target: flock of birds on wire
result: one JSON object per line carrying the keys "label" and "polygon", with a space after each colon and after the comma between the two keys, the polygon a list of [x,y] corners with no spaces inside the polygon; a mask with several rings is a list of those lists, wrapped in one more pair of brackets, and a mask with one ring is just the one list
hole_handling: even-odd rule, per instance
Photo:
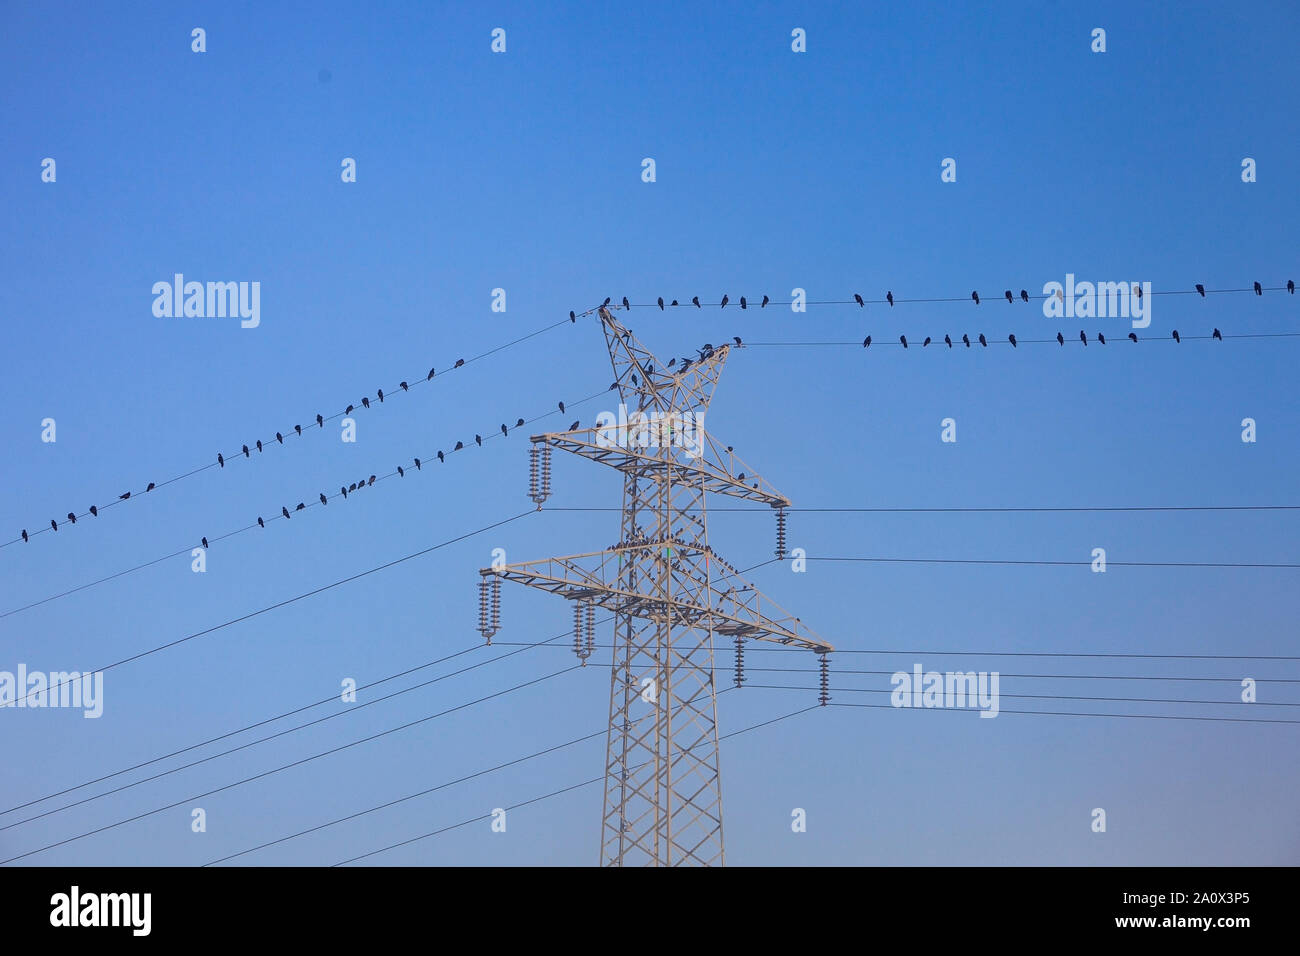
{"label": "flock of birds on wire", "polygon": [[[677,374],[683,373],[695,362],[708,360],[716,351],[710,342],[697,351],[697,359],[683,358]],[[349,494],[374,484],[376,476],[372,474],[369,478],[340,487],[340,494],[345,500]],[[861,294],[854,292],[853,299],[861,309],[866,303]],[[1264,295],[1261,283],[1255,280],[1252,291],[1258,296]],[[1204,284],[1196,283],[1195,290],[1203,299],[1206,295]],[[251,457],[251,448],[245,443],[240,450],[246,459]],[[68,512],[65,523],[75,524],[77,519],[75,512]],[[1295,294],[1295,282],[1288,279],[1286,286],[1288,294]],[[1023,302],[1031,301],[1028,291],[1021,288],[1019,296]],[[750,303],[743,294],[739,299],[740,309],[747,309]],[[887,291],[885,300],[891,308],[895,301],[892,291]],[[718,306],[724,310],[731,300],[725,293]],[[969,335],[963,334],[960,341],[969,349],[972,345]],[[217,453],[217,463],[222,468],[226,467],[224,453]],[[976,339],[982,347],[987,347],[988,341],[981,332]],[[1081,330],[1078,337],[1085,347],[1089,341],[1085,331]],[[943,340],[948,348],[955,347],[952,338],[946,333]],[[324,427],[324,416],[316,414],[315,422],[320,429]],[[1016,300],[1010,289],[1003,293],[1009,304]],[[1019,345],[1013,332],[1007,336],[1012,348]],[[978,291],[972,291],[971,299],[977,306],[981,301]],[[1179,330],[1173,330],[1171,336],[1176,343],[1182,342]],[[771,300],[765,294],[757,307],[765,308]],[[872,336],[868,335],[862,342],[864,349],[872,346]],[[370,409],[371,403],[368,396],[361,399],[362,408]],[[287,506],[282,506],[281,513],[286,520],[292,516]],[[612,297],[607,297],[599,309],[604,310],[612,304]],[[1222,333],[1215,327],[1211,338],[1222,341]],[[690,303],[697,308],[702,308],[699,297],[693,296]],[[128,491],[118,496],[120,501],[130,500],[132,492]],[[51,530],[58,532],[59,525],[57,519],[50,519]],[[657,297],[657,305],[662,312],[666,307],[663,297]],[[421,459],[415,457],[412,462],[417,470],[423,469]],[[254,444],[259,453],[263,452],[264,444],[259,438]],[[905,334],[898,339],[905,349],[910,346]],[[93,504],[88,510],[91,516],[98,517],[98,508]],[[24,543],[29,541],[29,532],[22,528],[21,538]],[[1094,337],[1104,346],[1107,340],[1102,332]],[[323,492],[318,496],[322,505],[328,505],[328,498]],[[623,309],[632,308],[629,300],[625,295],[622,300]],[[436,368],[430,368],[425,381],[434,379]],[[1063,346],[1065,341],[1063,333],[1057,332],[1056,341]],[[452,451],[461,451],[466,445],[458,440]],[[384,403],[384,391],[377,389],[377,401]],[[351,414],[356,407],[350,403],[344,410],[345,415]],[[500,429],[502,436],[508,435],[508,426],[502,422]],[[276,431],[275,438],[280,445],[284,442],[283,434]],[[1129,332],[1127,338],[1133,342],[1139,341],[1135,332]],[[466,364],[463,358],[457,360],[453,367],[458,369]],[[409,389],[408,381],[400,381],[399,386],[404,392]],[[568,431],[577,431],[581,422],[574,421]],[[927,348],[933,340],[927,336],[920,345]],[[299,437],[303,434],[302,425],[295,425],[294,430]],[[156,484],[149,481],[145,493],[155,490]],[[440,462],[445,461],[444,451],[439,450],[436,456]],[[405,476],[405,468],[398,465],[397,472],[400,478]],[[571,322],[576,322],[577,313],[571,309],[569,316]],[[742,338],[734,335],[735,346],[743,346]],[[484,438],[476,433],[475,442],[481,447]],[[515,428],[525,426],[524,418],[518,418]],[[294,511],[304,510],[307,504],[299,502]],[[670,369],[678,363],[675,358],[666,363]],[[257,520],[259,527],[265,527],[264,519],[260,515]],[[634,373],[630,378],[634,386],[640,385]],[[1142,296],[1141,286],[1135,286],[1137,298]],[[566,410],[562,401],[557,404],[561,414]],[[672,299],[668,306],[679,306],[678,300]],[[206,550],[209,541],[203,536],[202,545]],[[611,390],[618,388],[616,382],[610,385]],[[653,374],[653,366],[644,371]]]}

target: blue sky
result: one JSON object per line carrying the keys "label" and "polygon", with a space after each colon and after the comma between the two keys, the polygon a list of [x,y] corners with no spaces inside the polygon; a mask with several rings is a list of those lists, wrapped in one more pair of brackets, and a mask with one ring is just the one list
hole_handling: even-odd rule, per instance
{"label": "blue sky", "polygon": [[[1296,339],[1231,336],[1297,330],[1295,296],[1159,296],[1135,347],[1124,319],[1089,320],[1112,344],[1080,346],[1077,327],[1000,294],[1053,281],[1146,279],[1156,291],[1279,286],[1297,278],[1297,10],[1290,4],[859,5],[855,4],[561,5],[182,5],[10,6],[0,36],[0,195],[9,237],[0,266],[5,364],[0,542],[131,489],[131,502],[0,551],[0,613],[231,532],[357,479],[602,391],[611,371],[595,320],[564,325],[454,372],[449,367],[604,300],[759,298],[964,297],[977,288],[985,302],[631,313],[628,324],[665,361],[708,342],[881,342],[986,332],[988,350],[763,346],[734,352],[707,422],[799,508],[1234,505],[1297,505]],[[1297,725],[826,708],[723,742],[729,864],[1296,864]],[[1232,678],[1216,682],[1002,677],[1003,708],[1296,719],[1296,684],[1261,683],[1259,705],[1235,705],[1240,677],[1300,679],[1296,661],[1010,658],[992,652],[1293,655],[1296,570],[812,563],[806,573],[769,563],[752,580],[838,648],[899,652],[833,656],[835,701],[886,701],[887,675],[841,675],[841,669]],[[544,512],[106,672],[104,717],[57,710],[2,710],[4,809],[335,694],[345,676],[363,684],[476,645],[476,572],[499,546],[511,562],[598,549],[617,537],[615,512]],[[24,859],[35,864],[198,864],[603,728],[609,669],[592,666],[201,800],[191,796],[559,670],[574,660],[565,650],[537,649],[0,834],[4,859],[173,802],[178,807]],[[525,436],[511,432],[420,472],[213,544],[201,575],[184,555],[0,620],[0,669],[94,669],[529,510]],[[1118,513],[791,514],[790,543],[813,556],[1083,560],[1103,546],[1111,561],[1297,563],[1295,511]],[[604,743],[600,738],[240,859],[255,864],[330,864],[599,775]],[[371,858],[372,864],[590,864],[596,861],[601,789],[592,786],[511,813],[506,835],[481,822]],[[151,286],[180,272],[199,281],[260,281],[262,322],[153,316]],[[142,489],[427,372],[436,380],[357,415],[358,441],[340,442],[338,422],[144,495]],[[506,586],[501,641],[536,641],[569,631],[565,602]],[[621,483],[608,469],[556,456],[554,506],[616,507]],[[772,518],[715,513],[709,540],[737,568],[771,558]],[[814,704],[815,692],[745,688],[718,701],[723,733]],[[1223,705],[1014,700],[1010,694],[1223,699]],[[382,686],[394,690],[505,652],[482,649]],[[529,425],[534,432],[594,419],[604,398]],[[752,654],[809,670],[762,682],[813,687],[812,658]],[[1005,346],[1060,330],[1068,346]],[[1219,328],[1227,341],[1169,341]],[[807,810],[807,833],[791,833],[791,809]],[[357,182],[340,182],[342,158],[356,158]],[[1107,30],[1107,52],[1090,52],[1092,28]],[[957,159],[957,182],[939,181],[944,157]],[[194,806],[207,811],[207,833],[190,832]],[[1257,161],[1258,182],[1241,182],[1242,158]],[[807,53],[790,51],[793,28],[807,30]],[[192,28],[206,29],[207,52],[191,52]],[[506,53],[489,50],[494,27],[506,29]],[[1107,833],[1090,830],[1095,807],[1107,809]],[[57,182],[41,182],[43,158],[57,160]],[[41,442],[42,419],[56,419],[57,442]],[[946,417],[957,421],[957,443],[939,441]],[[1244,417],[1257,421],[1258,441],[1240,441]]]}

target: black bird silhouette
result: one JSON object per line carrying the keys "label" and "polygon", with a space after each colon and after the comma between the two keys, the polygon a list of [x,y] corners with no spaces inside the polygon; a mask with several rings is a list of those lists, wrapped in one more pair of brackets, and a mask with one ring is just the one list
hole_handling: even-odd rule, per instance
{"label": "black bird silhouette", "polygon": [[1020,292],[1020,296],[1023,302],[1029,302],[1029,297],[1026,289],[1022,289]]}
{"label": "black bird silhouette", "polygon": [[405,471],[401,465],[397,466],[397,471],[399,475],[399,478],[404,478]]}
{"label": "black bird silhouette", "polygon": [[1005,291],[1005,296],[1008,302],[1011,303],[1015,300],[1010,289]]}
{"label": "black bird silhouette", "polygon": [[89,511],[93,516],[97,517],[98,514],[98,510],[96,506],[92,505],[89,509]]}
{"label": "black bird silhouette", "polygon": [[1262,296],[1262,289],[1261,285],[1257,280],[1253,284],[1254,291],[1257,296]]}
{"label": "black bird silhouette", "polygon": [[131,495],[129,491],[119,495],[119,500],[128,500]]}
{"label": "black bird silhouette", "polygon": [[328,500],[324,493],[320,493],[319,498],[322,505],[327,505]]}
{"label": "black bird silhouette", "polygon": [[563,413],[565,412],[565,405],[563,401],[559,401],[558,406],[559,410]]}
{"label": "black bird silhouette", "polygon": [[1137,298],[1141,299],[1143,294],[1141,285],[1137,284],[1133,284],[1133,289],[1136,294]]}
{"label": "black bird silhouette", "polygon": [[608,307],[612,301],[611,297],[607,297],[603,302],[602,307]]}
{"label": "black bird silhouette", "polygon": [[154,482],[149,482],[145,490],[147,492],[152,491],[156,486]]}
{"label": "black bird silhouette", "polygon": [[246,458],[250,457],[250,452],[249,448],[246,444],[242,446],[242,452],[245,454]]}
{"label": "black bird silhouette", "polygon": [[290,514],[287,507],[282,506],[282,514],[285,519],[290,519]]}
{"label": "black bird silhouette", "polygon": [[859,307],[864,307],[864,301],[861,295],[857,293],[854,293],[854,298]]}
{"label": "black bird silhouette", "polygon": [[462,367],[465,363],[465,359],[461,358],[454,363],[454,368]]}
{"label": "black bird silhouette", "polygon": [[295,430],[298,436],[302,436],[302,429],[301,425],[295,425]]}
{"label": "black bird silhouette", "polygon": [[503,436],[507,436],[508,434],[507,426],[503,422],[500,426],[500,430]]}
{"label": "black bird silhouette", "polygon": [[1206,296],[1204,285],[1198,282],[1195,286],[1196,290],[1202,298]]}
{"label": "black bird silhouette", "polygon": [[971,344],[969,338],[967,334],[962,334],[962,340],[965,346],[965,347],[969,348]]}
{"label": "black bird silhouette", "polygon": [[639,386],[639,382],[636,375],[632,374],[629,378],[634,386]]}
{"label": "black bird silhouette", "polygon": [[345,500],[348,494],[348,488],[345,486],[341,486],[340,493]]}
{"label": "black bird silhouette", "polygon": [[439,459],[440,463],[445,461],[445,457],[443,451],[439,450],[436,457]]}
{"label": "black bird silhouette", "polygon": [[265,527],[263,518],[260,515],[257,519],[258,526],[263,528]]}
{"label": "black bird silhouette", "polygon": [[378,388],[377,393],[378,400],[382,403],[384,401],[383,390]]}
{"label": "black bird silhouette", "polygon": [[299,511],[304,510],[306,504],[300,501],[296,507],[295,511]]}
{"label": "black bird silhouette", "polygon": [[697,295],[692,297],[692,302],[697,308],[701,308],[699,300]]}
{"label": "black bird silhouette", "polygon": [[464,446],[462,441],[458,441],[454,447],[453,451],[463,450]]}
{"label": "black bird silhouette", "polygon": [[368,397],[363,397],[362,401],[363,407],[367,409],[370,407],[370,403]]}
{"label": "black bird silhouette", "polygon": [[57,532],[58,528],[57,522],[52,518],[50,523],[53,530]]}
{"label": "black bird silhouette", "polygon": [[219,466],[224,469],[224,459],[223,455],[219,452],[218,457]]}
{"label": "black bird silhouette", "polygon": [[740,336],[733,336],[734,341],[737,346],[741,346],[743,344]]}
{"label": "black bird silhouette", "polygon": [[482,443],[482,439],[481,435],[476,434],[475,437],[476,444],[481,447]]}
{"label": "black bird silhouette", "polygon": [[345,415],[350,414],[354,409],[353,405],[349,404],[345,409]]}
{"label": "black bird silhouette", "polygon": [[372,474],[369,478],[367,484],[369,486],[373,486],[376,480],[376,475]]}
{"label": "black bird silhouette", "polygon": [[630,309],[630,304],[627,296],[622,297],[622,303],[625,310]]}
{"label": "black bird silhouette", "polygon": [[1172,336],[1176,343],[1180,343],[1181,339],[1179,334],[1177,330],[1173,330]]}
{"label": "black bird silhouette", "polygon": [[1135,343],[1139,340],[1135,333],[1131,332],[1128,334],[1128,338]]}
{"label": "black bird silhouette", "polygon": [[261,441],[257,439],[256,446],[260,454],[263,450],[263,445]]}
{"label": "black bird silhouette", "polygon": [[27,542],[29,539],[28,532],[24,528],[21,532],[21,537],[24,542]]}
{"label": "black bird silhouette", "polygon": [[1058,342],[1058,345],[1063,345],[1064,341],[1062,333],[1058,331],[1056,338]]}
{"label": "black bird silhouette", "polygon": [[658,297],[657,302],[659,308],[662,312],[664,309],[664,302],[662,297]]}
{"label": "black bird silhouette", "polygon": [[743,310],[747,309],[747,302],[746,297],[742,295],[740,298],[740,305]]}
{"label": "black bird silhouette", "polygon": [[76,517],[74,512],[69,512],[67,518],[69,522],[75,524],[76,522]]}
{"label": "black bird silhouette", "polygon": [[1222,341],[1222,336],[1220,330],[1215,327],[1212,333],[1212,338]]}
{"label": "black bird silhouette", "polygon": [[1082,330],[1080,330],[1079,336],[1082,343],[1086,346],[1087,344],[1087,340],[1085,332]]}
{"label": "black bird silhouette", "polygon": [[1016,338],[1014,334],[1010,334],[1008,337],[1009,342],[1014,348],[1018,347]]}
{"label": "black bird silhouette", "polygon": [[768,296],[765,294],[761,303],[760,308],[762,308],[766,306],[770,300]]}
{"label": "black bird silhouette", "polygon": [[209,546],[208,541],[204,535],[201,539],[201,544],[204,549],[208,549]]}
{"label": "black bird silhouette", "polygon": [[923,347],[927,347],[931,343],[931,339],[928,335],[923,342]]}
{"label": "black bird silhouette", "polygon": [[524,426],[525,422],[524,418],[518,418],[515,424],[516,428]]}
{"label": "black bird silhouette", "polygon": [[746,476],[744,472],[740,472],[737,477],[741,481],[745,480]]}
{"label": "black bird silhouette", "polygon": [[978,341],[979,341],[982,347],[987,347],[987,342],[984,334],[980,333],[978,337]]}
{"label": "black bird silhouette", "polygon": [[323,427],[323,416],[317,413],[316,420],[318,427]]}
{"label": "black bird silhouette", "polygon": [[283,437],[281,433],[277,431],[276,436],[277,441],[281,444],[283,444]]}
{"label": "black bird silhouette", "polygon": [[900,341],[903,347],[906,349],[908,348],[908,344],[905,335],[900,335]]}
{"label": "black bird silhouette", "polygon": [[348,491],[353,492],[357,489],[357,484],[358,483],[354,482],[348,487]]}
{"label": "black bird silhouette", "polygon": [[872,339],[873,338],[869,335],[864,338],[863,343],[863,347],[866,348],[870,346]]}
{"label": "black bird silhouette", "polygon": [[671,358],[667,364],[667,367],[670,368],[674,367],[676,364],[676,357]]}
{"label": "black bird silhouette", "polygon": [[427,374],[426,381],[430,380],[434,377],[436,369],[432,367]]}
{"label": "black bird silhouette", "polygon": [[413,459],[414,463],[418,470],[422,470],[422,465],[421,461],[418,457]]}
{"label": "black bird silhouette", "polygon": [[886,299],[890,307],[894,307],[894,298],[891,291],[887,291]]}
{"label": "black bird silhouette", "polygon": [[973,301],[978,305],[980,301],[977,291],[972,291],[972,297]]}
{"label": "black bird silhouette", "polygon": [[949,348],[952,348],[952,342],[950,336],[945,333],[944,340],[946,344]]}
{"label": "black bird silhouette", "polygon": [[1097,334],[1097,338],[1100,344],[1105,345],[1106,343],[1105,339],[1104,334],[1099,332]]}
{"label": "black bird silhouette", "polygon": [[1295,290],[1295,284],[1293,280],[1288,280],[1286,286],[1289,294],[1294,294]]}
{"label": "black bird silhouette", "polygon": [[576,419],[570,426],[569,431],[576,431],[579,427],[580,421]]}

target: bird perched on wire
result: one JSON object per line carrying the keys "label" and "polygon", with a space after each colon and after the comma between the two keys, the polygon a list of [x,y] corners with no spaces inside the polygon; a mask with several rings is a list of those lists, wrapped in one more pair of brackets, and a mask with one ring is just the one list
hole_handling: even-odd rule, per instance
{"label": "bird perched on wire", "polygon": [[326,497],[323,492],[318,495],[321,505],[327,505],[328,501],[327,497]]}
{"label": "bird perched on wire", "polygon": [[29,542],[29,537],[28,533],[26,529],[22,529],[21,533],[21,537],[24,542]]}
{"label": "bird perched on wire", "polygon": [[246,458],[250,457],[250,451],[248,445],[244,444],[242,447],[242,451],[245,455]]}
{"label": "bird perched on wire", "polygon": [[349,490],[347,486],[341,486],[340,491],[341,496],[345,499],[347,498]]}
{"label": "bird perched on wire", "polygon": [[417,469],[418,470],[422,470],[422,465],[421,461],[418,457],[413,459],[413,461]]}
{"label": "bird perched on wire", "polygon": [[928,347],[929,344],[931,344],[931,337],[927,336],[922,343],[923,347]]}
{"label": "bird perched on wire", "polygon": [[209,548],[208,541],[205,536],[201,536],[201,545],[205,550]]}
{"label": "bird perched on wire", "polygon": [[119,500],[128,500],[131,496],[131,492],[129,491],[119,495]]}
{"label": "bird perched on wire", "polygon": [[693,296],[691,301],[697,308],[701,308],[698,296]]}
{"label": "bird perched on wire", "polygon": [[664,301],[662,297],[658,297],[657,304],[661,311],[665,310],[664,309]]}
{"label": "bird perched on wire", "polygon": [[854,293],[854,299],[861,309],[864,307],[864,301],[862,297],[859,293]]}
{"label": "bird perched on wire", "polygon": [[732,336],[736,346],[742,346],[742,342],[741,337],[737,336]]}
{"label": "bird perched on wire", "polygon": [[747,309],[747,302],[746,297],[742,295],[740,298],[740,306],[743,310]]}
{"label": "bird perched on wire", "polygon": [[1014,348],[1018,347],[1017,344],[1017,340],[1013,332],[1008,337],[1008,341]]}
{"label": "bird perched on wire", "polygon": [[354,410],[354,406],[350,403],[345,409],[344,415],[350,414]]}
{"label": "bird perched on wire", "polygon": [[363,407],[367,409],[370,407],[370,403],[368,397],[363,397],[362,401]]}
{"label": "bird perched on wire", "polygon": [[477,434],[476,433],[475,438],[476,443],[480,448],[482,445],[482,436]]}
{"label": "bird perched on wire", "polygon": [[1257,296],[1262,296],[1262,288],[1260,282],[1256,281],[1253,284],[1254,291]]}
{"label": "bird perched on wire", "polygon": [[962,334],[962,340],[966,348],[971,348],[971,343],[968,334]]}
{"label": "bird perched on wire", "polygon": [[93,515],[91,516],[97,517],[98,513],[98,508],[94,505],[89,507],[89,512]]}
{"label": "bird perched on wire", "polygon": [[68,512],[67,519],[70,523],[75,524],[76,522],[76,517],[74,512]]}
{"label": "bird perched on wire", "polygon": [[1195,288],[1199,295],[1204,298],[1206,294],[1204,285],[1200,283],[1195,284]]}
{"label": "bird perched on wire", "polygon": [[439,450],[436,456],[441,463],[445,463],[445,457],[443,451]]}
{"label": "bird perched on wire", "polygon": [[721,300],[720,307],[724,309],[729,300],[728,294],[724,294]]}
{"label": "bird perched on wire", "polygon": [[145,490],[147,492],[153,491],[156,486],[155,482],[149,482]]}
{"label": "bird perched on wire", "polygon": [[869,335],[864,338],[863,343],[863,348],[867,348],[871,345],[872,337],[873,336]]}
{"label": "bird perched on wire", "polygon": [[465,361],[462,357],[454,363],[454,368],[458,368],[465,365]]}
{"label": "bird perched on wire", "polygon": [[323,427],[323,422],[324,420],[322,415],[316,414],[316,420],[318,427]]}
{"label": "bird perched on wire", "polygon": [[218,462],[220,467],[224,469],[224,457],[220,452],[218,455]]}
{"label": "bird perched on wire", "polygon": [[579,420],[575,420],[569,427],[569,431],[574,431],[578,430],[580,422]]}
{"label": "bird perched on wire", "polygon": [[558,402],[558,407],[562,414],[565,412],[565,403],[562,401]]}
{"label": "bird perched on wire", "polygon": [[276,438],[279,444],[283,444],[283,437],[280,432],[276,432]]}
{"label": "bird perched on wire", "polygon": [[1013,295],[1011,290],[1005,290],[1005,297],[1009,303],[1013,303],[1014,299]]}
{"label": "bird perched on wire", "polygon": [[982,347],[987,347],[987,343],[984,333],[979,333],[978,340]]}
{"label": "bird perched on wire", "polygon": [[1100,344],[1105,345],[1106,341],[1103,333],[1097,333],[1097,338]]}
{"label": "bird perched on wire", "polygon": [[894,298],[891,291],[887,291],[886,299],[890,307],[894,307]]}
{"label": "bird perched on wire", "polygon": [[1178,331],[1175,329],[1172,333],[1172,337],[1176,343],[1180,343],[1181,339]]}
{"label": "bird perched on wire", "polygon": [[508,430],[506,424],[502,423],[500,426],[500,430],[503,436],[508,436]]}
{"label": "bird perched on wire", "polygon": [[979,296],[977,291],[973,291],[971,296],[976,305],[980,304]]}
{"label": "bird perched on wire", "polygon": [[1222,341],[1222,334],[1218,328],[1214,328],[1212,334],[1212,338]]}
{"label": "bird perched on wire", "polygon": [[1128,337],[1132,342],[1136,343],[1138,340],[1138,338],[1134,332],[1128,333]]}
{"label": "bird perched on wire", "polygon": [[263,518],[260,515],[257,519],[257,524],[264,529],[265,526]]}
{"label": "bird perched on wire", "polygon": [[282,514],[285,519],[290,519],[290,514],[286,506],[282,506]]}
{"label": "bird perched on wire", "polygon": [[377,395],[378,399],[381,403],[384,401],[384,397],[382,389],[377,389]]}
{"label": "bird perched on wire", "polygon": [[263,450],[263,443],[259,440],[257,440],[256,443],[257,450],[258,450],[260,454]]}
{"label": "bird perched on wire", "polygon": [[944,339],[946,346],[952,349],[953,345],[952,340],[948,334],[945,334]]}
{"label": "bird perched on wire", "polygon": [[622,303],[625,310],[630,310],[630,303],[628,297],[625,295],[622,299]]}
{"label": "bird perched on wire", "polygon": [[57,532],[58,528],[57,521],[52,518],[50,522],[52,530]]}
{"label": "bird perched on wire", "polygon": [[454,447],[453,451],[458,451],[463,449],[464,445],[462,441],[458,441]]}
{"label": "bird perched on wire", "polygon": [[1295,282],[1292,280],[1288,280],[1286,286],[1289,294],[1295,294]]}
{"label": "bird perched on wire", "polygon": [[905,335],[900,335],[900,341],[905,350],[908,348],[908,344]]}
{"label": "bird perched on wire", "polygon": [[764,308],[770,301],[768,296],[764,295],[761,303],[760,308]]}
{"label": "bird perched on wire", "polygon": [[1087,339],[1084,330],[1080,330],[1079,336],[1081,341],[1086,347],[1087,343]]}
{"label": "bird perched on wire", "polygon": [[300,511],[305,509],[305,503],[301,502],[296,506],[295,511]]}
{"label": "bird perched on wire", "polygon": [[1059,330],[1056,337],[1058,344],[1063,346],[1064,342],[1063,335]]}
{"label": "bird perched on wire", "polygon": [[434,377],[436,369],[432,367],[427,374],[426,381],[430,380]]}
{"label": "bird perched on wire", "polygon": [[1029,302],[1029,296],[1026,289],[1021,289],[1020,292],[1020,296],[1023,302]]}
{"label": "bird perched on wire", "polygon": [[302,429],[301,425],[294,425],[297,436],[301,437],[302,433]]}

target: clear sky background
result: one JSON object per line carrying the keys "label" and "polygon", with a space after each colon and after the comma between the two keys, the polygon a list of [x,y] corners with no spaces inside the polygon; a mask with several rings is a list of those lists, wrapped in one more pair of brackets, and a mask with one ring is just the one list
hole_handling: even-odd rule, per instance
{"label": "clear sky background", "polygon": [[[1137,346],[1124,319],[1056,322],[1000,294],[1064,279],[1149,280],[1156,291],[1300,281],[1294,4],[463,4],[5,4],[0,39],[3,378],[0,543],[60,518],[60,530],[0,548],[0,614],[212,539],[206,574],[192,573],[187,553],[0,620],[0,669],[95,669],[529,510],[525,431],[502,438],[497,424],[551,413],[526,431],[560,430],[613,404],[607,396],[558,412],[609,385],[611,370],[595,318],[563,325],[445,376],[451,366],[612,298],[788,299],[796,286],[816,300],[983,296],[985,302],[632,312],[626,322],[665,361],[709,342],[880,342],[987,333],[989,349],[756,346],[732,353],[706,423],[799,508],[1298,505],[1297,338],[1231,338],[1300,329],[1292,295],[1159,296]],[[722,743],[729,864],[1297,864],[1300,725],[825,707]],[[1300,661],[995,657],[992,651],[1295,656],[1300,570],[834,563],[812,561],[805,574],[771,562],[750,577],[837,648],[892,652],[832,656],[834,701],[885,703],[893,670],[998,670],[1005,710],[1300,719],[1300,670]],[[476,572],[499,546],[511,562],[598,549],[617,539],[616,512],[543,512],[106,672],[103,718],[56,710],[0,710],[2,810],[337,694],[344,677],[364,684],[469,648],[463,656],[361,692],[361,703],[516,648],[476,648]],[[325,723],[0,833],[3,859],[176,802],[176,807],[24,859],[23,864],[199,864],[604,729],[609,668],[586,667],[210,797],[193,796],[571,666],[569,651],[532,649],[358,711],[333,703],[224,742],[228,746],[343,710]],[[1086,561],[1096,546],[1118,561],[1296,563],[1299,512],[791,514],[790,544],[816,556]],[[330,864],[600,775],[604,737],[240,858],[247,864]],[[592,785],[510,813],[505,835],[481,821],[371,858],[371,864],[591,864],[597,861],[601,789]],[[191,279],[261,282],[261,323],[153,316],[151,286],[179,271]],[[751,654],[748,665],[801,668],[760,681],[810,689],[730,691],[718,700],[724,734],[816,703],[811,654]],[[500,641],[568,640],[570,609],[562,600],[507,584]],[[622,485],[613,471],[557,454],[551,506],[617,507]],[[737,568],[772,558],[771,515],[716,513],[709,540]],[[343,444],[337,418],[277,446],[272,436],[427,372],[436,379],[356,414],[358,442]],[[214,539],[416,456],[425,469],[219,541]],[[0,817],[3,826],[184,761],[178,758]],[[1226,678],[1218,681],[1068,680],[1011,674]],[[130,491],[132,500],[68,527],[61,518]],[[1010,695],[1185,699],[1219,704],[1014,698]],[[143,495],[144,486],[211,464],[219,451],[236,459]],[[1258,705],[1236,704],[1243,676],[1261,680]],[[1062,329],[1067,345],[1005,345]],[[237,450],[259,438],[273,445],[246,462]],[[428,461],[460,440],[471,444],[443,465]],[[342,158],[357,159],[357,183],[340,182]],[[191,28],[207,30],[207,53],[191,53]],[[1107,30],[1107,53],[1090,52],[1092,28]],[[939,181],[944,157],[957,159],[957,183]],[[41,419],[57,420],[57,443],[41,443]],[[1257,160],[1258,182],[1241,182],[1242,158]],[[1258,442],[1241,442],[1242,418],[1257,420]],[[42,158],[57,160],[57,182],[41,183]],[[490,52],[494,27],[507,30],[507,53]],[[957,420],[958,442],[939,441],[945,417]],[[191,833],[192,808],[206,810],[207,833]],[[807,53],[791,52],[793,28],[807,30]],[[807,833],[791,832],[792,809],[807,811]]]}

